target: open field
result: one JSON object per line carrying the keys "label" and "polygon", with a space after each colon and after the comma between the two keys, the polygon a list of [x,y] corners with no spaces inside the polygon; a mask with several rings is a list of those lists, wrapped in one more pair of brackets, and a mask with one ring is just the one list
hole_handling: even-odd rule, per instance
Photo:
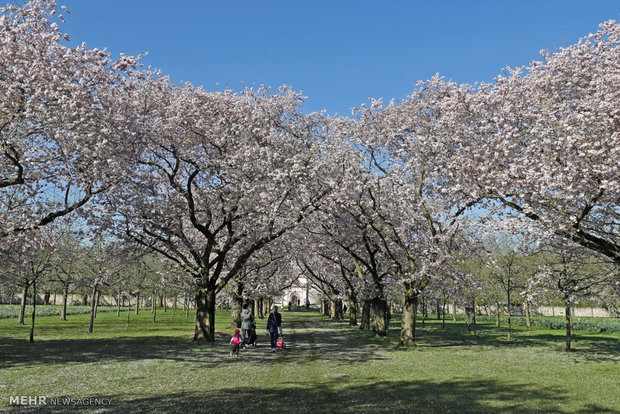
{"label": "open field", "polygon": [[[276,412],[307,413],[425,412],[616,413],[620,411],[620,335],[578,331],[574,341],[575,353],[565,354],[563,331],[537,328],[530,332],[518,325],[514,330],[515,341],[507,344],[505,331],[494,328],[491,321],[478,324],[476,333],[466,334],[463,323],[446,322],[445,331],[438,320],[427,320],[424,327],[418,326],[419,346],[416,350],[396,350],[397,330],[392,330],[387,338],[374,338],[343,322],[336,322],[312,312],[283,312],[283,324],[289,348],[276,354],[269,353],[267,338],[260,335],[258,348],[242,352],[239,358],[229,357],[226,337],[219,336],[214,345],[192,343],[193,322],[178,310],[173,323],[172,312],[158,312],[156,325],[147,309],[138,316],[132,314],[129,329],[125,328],[126,313],[118,319],[115,312],[98,313],[93,334],[87,334],[88,315],[74,315],[62,323],[56,316],[38,317],[34,343],[28,343],[29,326],[17,326],[15,319],[0,319],[0,412],[76,412],[76,407],[27,406],[23,407],[9,406],[9,396],[94,397],[110,399],[109,405],[79,408],[91,412],[109,413],[160,412],[188,413],[195,412]],[[228,312],[218,312],[216,331],[230,333]],[[265,321],[258,321],[259,334]],[[399,322],[396,314],[391,327]]]}

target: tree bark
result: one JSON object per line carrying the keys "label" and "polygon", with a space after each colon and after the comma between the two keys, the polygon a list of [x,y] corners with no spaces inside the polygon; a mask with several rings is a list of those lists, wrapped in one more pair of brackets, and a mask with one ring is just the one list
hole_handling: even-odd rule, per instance
{"label": "tree bark", "polygon": [[357,321],[358,305],[356,301],[350,300],[349,305],[350,306],[348,310],[349,312],[349,325],[353,326],[357,326]]}
{"label": "tree bark", "polygon": [[452,302],[452,318],[453,322],[456,322],[457,320],[456,301],[454,299]]}
{"label": "tree bark", "polygon": [[386,336],[386,323],[385,318],[387,306],[387,302],[383,299],[377,298],[372,301],[371,313],[372,311],[372,330],[374,336]]}
{"label": "tree bark", "polygon": [[94,313],[94,317],[96,318],[99,305],[100,298],[101,296],[101,292],[99,291],[96,296],[95,308]]}
{"label": "tree bark", "polygon": [[260,306],[259,299],[254,299],[253,304],[253,313],[256,318],[260,318]]}
{"label": "tree bark", "polygon": [[175,315],[177,308],[177,295],[176,293],[173,297],[173,308],[172,321],[174,321]]}
{"label": "tree bark", "polygon": [[215,290],[203,288],[199,288],[196,297],[196,320],[194,341],[201,339],[211,343],[215,341],[215,322],[216,300]]}
{"label": "tree bark", "polygon": [[568,301],[566,301],[565,304],[565,309],[566,331],[566,345],[565,350],[566,352],[570,352],[572,351],[571,344],[571,336],[572,318],[570,306]]}
{"label": "tree bark", "polygon": [[446,300],[445,295],[442,299],[442,329],[445,329],[446,309]]}
{"label": "tree bark", "polygon": [[496,321],[495,325],[498,329],[499,328],[501,327],[501,308],[499,303],[497,300],[496,305]]}
{"label": "tree bark", "polygon": [[186,319],[189,319],[190,308],[190,304],[189,299],[187,296],[187,292],[186,294],[185,302],[186,304]]}
{"label": "tree bark", "polygon": [[415,338],[415,328],[418,304],[418,294],[414,288],[406,287],[403,303],[403,309],[402,313],[400,337],[398,347],[416,347]]}
{"label": "tree bark", "polygon": [[27,282],[24,287],[22,292],[22,296],[20,310],[18,318],[18,323],[19,325],[23,325],[25,324],[24,320],[25,314],[25,310],[27,297],[29,286]]}
{"label": "tree bark", "polygon": [[531,331],[531,319],[530,308],[530,304],[528,300],[526,300],[525,303],[526,322],[527,330],[530,331]]}
{"label": "tree bark", "polygon": [[120,317],[121,307],[121,299],[122,293],[120,285],[119,287],[117,299],[117,317]]}
{"label": "tree bark", "polygon": [[237,293],[233,294],[232,300],[231,313],[231,319],[230,328],[241,328],[241,317],[240,315],[242,310],[243,304],[243,297],[239,294],[237,289]]}
{"label": "tree bark", "polygon": [[152,314],[153,318],[152,319],[153,323],[156,323],[157,311],[157,294],[155,291],[154,294],[152,296]]}
{"label": "tree bark", "polygon": [[336,320],[342,320],[343,318],[343,303],[341,299],[337,299],[334,304],[334,315]]}
{"label": "tree bark", "polygon": [[60,320],[62,321],[66,321],[67,307],[68,297],[68,293],[69,289],[67,284],[65,287],[64,285],[63,296],[63,302],[62,307]]}
{"label": "tree bark", "polygon": [[371,306],[370,301],[365,299],[364,301],[363,299],[362,310],[362,314],[360,326],[360,330],[370,330],[370,313]]}
{"label": "tree bark", "polygon": [[259,318],[261,319],[263,318],[271,312],[270,299],[268,298],[262,298],[264,299],[260,299],[261,307],[261,311],[259,314]]}
{"label": "tree bark", "polygon": [[139,314],[140,302],[140,294],[139,290],[136,294],[136,305],[135,314],[137,315]]}
{"label": "tree bark", "polygon": [[29,341],[32,342],[34,341],[34,330],[35,326],[36,306],[36,281],[32,283],[33,289],[33,305],[32,318],[32,322],[30,332]]}
{"label": "tree bark", "polygon": [[126,328],[130,327],[129,326],[130,321],[131,307],[131,298],[129,295],[128,300],[128,306],[126,322]]}
{"label": "tree bark", "polygon": [[92,333],[93,332],[93,328],[95,315],[96,306],[97,294],[97,284],[95,283],[93,287],[91,303],[91,309],[89,323],[88,333]]}

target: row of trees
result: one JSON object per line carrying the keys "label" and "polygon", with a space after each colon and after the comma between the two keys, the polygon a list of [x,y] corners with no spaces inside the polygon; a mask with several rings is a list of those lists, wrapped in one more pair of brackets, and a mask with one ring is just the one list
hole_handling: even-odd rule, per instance
{"label": "row of trees", "polygon": [[523,68],[508,69],[491,84],[458,85],[438,77],[419,83],[408,99],[383,105],[379,99],[354,110],[352,118],[302,113],[303,96],[287,87],[211,92],[187,83],[178,86],[157,70],[140,68],[139,57],[122,56],[114,62],[107,52],[82,46],[70,47],[58,24],[65,13],[52,0],[37,0],[1,9],[0,30],[1,241],[9,249],[23,239],[42,240],[45,227],[64,216],[81,216],[83,229],[105,236],[106,241],[157,254],[164,264],[192,280],[196,303],[196,337],[213,341],[216,298],[228,289],[238,298],[256,294],[267,296],[290,283],[302,271],[309,274],[333,296],[344,296],[351,304],[368,303],[376,315],[374,331],[381,332],[388,292],[401,292],[404,307],[399,345],[414,346],[418,297],[433,284],[453,293],[468,287],[472,272],[465,266],[468,258],[483,251],[485,234],[511,234],[527,247],[542,239],[579,246],[616,267],[620,261],[618,242],[620,178],[620,94],[617,88],[620,25],[607,21],[598,32]]}

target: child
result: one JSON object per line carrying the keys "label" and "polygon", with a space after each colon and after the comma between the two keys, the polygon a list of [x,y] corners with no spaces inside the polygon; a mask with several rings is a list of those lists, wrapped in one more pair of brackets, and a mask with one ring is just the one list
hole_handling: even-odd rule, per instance
{"label": "child", "polygon": [[239,329],[235,329],[235,333],[231,339],[230,343],[231,349],[230,356],[233,356],[234,354],[239,355],[240,343],[241,345],[242,340]]}

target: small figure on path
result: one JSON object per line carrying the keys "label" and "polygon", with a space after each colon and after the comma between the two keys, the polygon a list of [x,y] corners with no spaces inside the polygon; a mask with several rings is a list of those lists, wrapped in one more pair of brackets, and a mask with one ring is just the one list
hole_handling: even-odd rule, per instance
{"label": "small figure on path", "polygon": [[386,310],[385,317],[385,332],[387,333],[389,328],[389,324],[391,319],[391,314],[389,305],[388,305]]}
{"label": "small figure on path", "polygon": [[243,305],[243,309],[240,316],[241,320],[242,339],[243,339],[242,343],[242,347],[245,349],[249,348],[251,333],[250,331],[253,323],[254,323],[254,319],[252,313],[248,308],[248,304],[247,303]]}
{"label": "small figure on path", "polygon": [[345,303],[343,306],[343,317],[346,317],[346,312],[348,308],[347,307]]}
{"label": "small figure on path", "polygon": [[281,335],[281,315],[278,311],[277,305],[272,307],[272,311],[269,316],[267,322],[266,330],[270,334],[271,338],[271,344],[272,352],[276,352],[276,347],[278,336]]}
{"label": "small figure on path", "polygon": [[236,355],[237,357],[239,354],[239,349],[242,342],[242,340],[239,329],[235,329],[235,333],[231,339],[230,343],[231,349],[230,356]]}
{"label": "small figure on path", "polygon": [[292,306],[292,302],[293,301],[289,300],[288,305],[288,311],[291,311]]}

